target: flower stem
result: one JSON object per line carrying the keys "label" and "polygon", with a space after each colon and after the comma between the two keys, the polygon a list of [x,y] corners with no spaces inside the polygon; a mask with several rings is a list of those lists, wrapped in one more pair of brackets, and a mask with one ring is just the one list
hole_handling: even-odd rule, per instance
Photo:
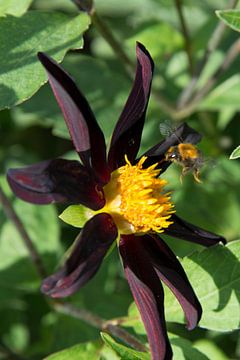
{"label": "flower stem", "polygon": [[42,278],[46,277],[46,272],[44,268],[44,266],[35,246],[24,227],[24,226],[8,198],[3,191],[1,187],[0,188],[0,202],[7,217],[12,221],[21,237],[23,241],[29,252],[32,261],[39,276]]}
{"label": "flower stem", "polygon": [[131,60],[127,54],[124,50],[120,43],[113,34],[109,28],[102,19],[98,15],[95,9],[94,9],[89,13],[92,22],[102,36],[110,46],[116,55],[125,66],[127,72],[131,75],[133,71],[131,71],[134,66],[133,62]]}
{"label": "flower stem", "polygon": [[193,65],[192,50],[190,38],[187,26],[185,20],[182,7],[182,1],[180,0],[175,0],[175,4],[179,18],[182,30],[183,35],[185,40],[185,50],[187,55],[189,66],[189,71],[192,76],[193,74]]}
{"label": "flower stem", "polygon": [[[227,26],[224,22],[220,21],[219,20],[218,24],[212,34],[207,45],[206,49],[202,58],[197,65],[195,70],[189,83],[180,95],[179,99],[178,100],[178,108],[183,108],[188,102],[192,96],[193,92],[196,87],[198,81],[202,72],[206,65],[209,59],[212,54],[216,49],[220,43],[222,39],[224,33]],[[230,0],[226,8],[235,8],[238,2],[238,0]]]}
{"label": "flower stem", "polygon": [[101,330],[109,333],[112,335],[117,337],[122,340],[127,344],[139,351],[146,351],[146,347],[133,336],[123,329],[116,325],[111,323],[111,321],[108,321],[101,318],[84,309],[80,309],[69,303],[65,302],[60,302],[54,301],[52,304],[53,308],[57,311],[81,320]]}

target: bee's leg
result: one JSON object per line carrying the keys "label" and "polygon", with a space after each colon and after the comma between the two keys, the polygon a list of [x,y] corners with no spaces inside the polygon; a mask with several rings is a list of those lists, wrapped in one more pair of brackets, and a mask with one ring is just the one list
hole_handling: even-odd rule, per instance
{"label": "bee's leg", "polygon": [[180,176],[180,180],[181,184],[183,183],[183,179],[186,174],[187,176],[187,173],[192,169],[189,167],[183,167],[182,172]]}
{"label": "bee's leg", "polygon": [[195,170],[194,168],[193,174],[195,181],[199,183],[203,183],[202,182],[199,177],[200,175],[200,171],[197,167]]}

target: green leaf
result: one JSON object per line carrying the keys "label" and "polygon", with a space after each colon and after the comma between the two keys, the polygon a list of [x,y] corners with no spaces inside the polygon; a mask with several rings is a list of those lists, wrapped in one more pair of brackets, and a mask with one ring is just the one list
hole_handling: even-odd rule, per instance
{"label": "green leaf", "polygon": [[[240,280],[240,240],[229,243],[226,247],[219,245],[208,248],[200,252],[196,252],[189,256],[184,258],[181,262],[188,276],[190,282],[203,308],[203,314],[200,323],[200,327],[212,330],[221,331],[230,331],[239,329],[240,325],[240,311],[239,302]],[[165,308],[166,320],[171,322],[184,323],[184,316],[181,308],[177,300],[166,286],[164,286],[165,296]],[[129,309],[129,316],[124,323],[127,326],[133,326],[138,333],[145,333],[137,308],[133,303]]]}
{"label": "green leaf", "polygon": [[[5,287],[8,289],[31,289],[32,287],[39,286],[39,280],[31,260],[29,252],[22,238],[13,223],[6,218],[2,226],[1,225],[0,238],[0,284],[2,288]],[[54,254],[60,249],[59,236],[59,225],[57,221],[57,214],[54,205],[38,206],[26,203],[16,198],[12,203],[13,206],[22,223],[40,255],[40,256],[44,256],[43,261],[56,261]]]}
{"label": "green leaf", "polygon": [[85,13],[73,18],[61,13],[47,13],[35,11],[30,11],[20,18],[14,17],[9,15],[0,19],[0,66],[1,70],[0,79],[0,109],[9,108],[24,101],[33,95],[46,81],[47,76],[43,67],[37,58],[37,52],[42,51],[46,52],[59,62],[62,60],[66,52],[70,49],[81,48],[83,43],[81,35],[89,27],[89,18]]}
{"label": "green leaf", "polygon": [[93,212],[89,209],[81,205],[71,205],[65,209],[58,217],[66,223],[79,228],[83,228],[83,227],[88,220],[93,216]]}
{"label": "green leaf", "polygon": [[[174,356],[172,358],[179,360],[191,359],[198,360],[208,360],[210,359],[197,349],[193,347],[192,343],[189,341],[172,334],[169,334],[170,341],[172,346]],[[122,360],[146,360],[150,359],[150,355],[147,353],[137,351],[132,349],[117,342],[109,335],[103,332],[101,335],[105,343],[109,346],[118,354],[119,354]]]}
{"label": "green leaf", "polygon": [[16,0],[0,0],[0,16],[7,14],[16,16],[20,16],[24,14],[30,5],[32,1],[33,0],[20,0],[22,1]]}
{"label": "green leaf", "polygon": [[150,358],[149,354],[142,352],[134,350],[116,342],[110,335],[105,333],[101,333],[102,338],[104,342],[114,350],[120,356],[122,360],[150,360]]}
{"label": "green leaf", "polygon": [[240,157],[240,144],[237,148],[236,147],[232,153],[231,152],[230,159],[236,159]]}
{"label": "green leaf", "polygon": [[221,349],[216,346],[214,342],[209,340],[210,339],[199,339],[194,343],[194,347],[203,353],[208,356],[209,359],[226,360],[230,359],[223,353]]}
{"label": "green leaf", "polygon": [[233,30],[240,31],[240,10],[238,9],[234,9],[236,10],[218,10],[216,11],[216,15],[229,26],[229,27],[233,29]]}
{"label": "green leaf", "polygon": [[194,347],[192,343],[188,340],[180,337],[173,334],[169,334],[169,336],[173,351],[173,358],[179,360],[193,359],[196,360],[211,360],[211,358],[209,358],[198,349]]}
{"label": "green leaf", "polygon": [[51,355],[43,359],[48,360],[77,360],[81,359],[88,360],[98,360],[99,358],[99,344],[97,344],[89,342],[90,343],[79,344]]}
{"label": "green leaf", "polygon": [[78,344],[63,350],[50,355],[43,359],[46,360],[77,360],[81,359],[86,360],[120,360],[120,358],[116,355],[114,351],[104,344],[104,345],[100,341],[98,342],[91,342]]}
{"label": "green leaf", "polygon": [[240,88],[240,75],[236,74],[222,83],[218,86],[213,89],[208,95],[198,106],[198,110],[206,110],[217,111],[222,110],[226,111],[227,110],[236,111],[240,110],[239,96]]}
{"label": "green leaf", "polygon": [[[153,58],[159,61],[160,58],[164,56],[164,54],[169,54],[180,49],[183,45],[183,38],[181,34],[173,27],[167,23],[161,22],[163,23],[151,24],[147,23],[145,28],[139,31],[133,36],[126,41],[126,42],[130,49],[132,49],[135,47],[136,41],[143,43],[147,48]],[[158,35],[161,34],[161,36]]]}
{"label": "green leaf", "polygon": [[[218,331],[231,331],[240,327],[240,312],[239,301],[240,279],[240,241],[234,241],[225,246],[218,245],[199,252],[194,253],[190,256],[183,259],[182,264],[202,306],[203,310],[203,314],[200,323],[200,327]],[[169,290],[165,288],[166,318],[169,321],[184,322],[182,311],[176,299]]]}

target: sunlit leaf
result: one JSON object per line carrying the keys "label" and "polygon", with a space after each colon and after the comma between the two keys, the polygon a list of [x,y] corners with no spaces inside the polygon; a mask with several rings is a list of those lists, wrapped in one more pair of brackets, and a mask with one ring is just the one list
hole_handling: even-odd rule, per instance
{"label": "sunlit leaf", "polygon": [[203,100],[198,106],[198,110],[209,110],[214,111],[225,110],[231,110],[232,112],[240,110],[239,96],[240,88],[240,75],[236,74],[229,78],[221,84],[213,89]]}
{"label": "sunlit leaf", "polygon": [[114,350],[120,356],[122,360],[150,360],[150,355],[146,353],[134,350],[124,345],[120,344],[116,341],[109,335],[105,333],[102,333],[101,335],[104,342]]}
{"label": "sunlit leaf", "polygon": [[228,360],[229,359],[217,345],[212,341],[208,339],[200,339],[195,342],[194,343],[194,347],[200,351],[204,354],[208,356],[209,359],[226,360]]}
{"label": "sunlit leaf", "polygon": [[[174,359],[181,360],[189,359],[200,360],[211,360],[198,349],[194,348],[190,341],[184,339],[172,334],[168,334],[170,335],[170,341],[173,349]],[[116,353],[120,355],[122,360],[150,360],[150,355],[146,353],[137,351],[130,348],[117,342],[109,335],[105,333],[102,333],[102,337],[105,343],[109,345]]]}
{"label": "sunlit leaf", "polygon": [[67,349],[61,351],[53,354],[43,359],[48,360],[77,360],[81,359],[88,360],[98,360],[99,358],[98,353],[99,355],[99,344],[97,344],[89,342],[90,343],[76,345]]}
{"label": "sunlit leaf", "polygon": [[220,10],[216,11],[216,15],[222,20],[230,27],[234,30],[239,31],[240,31],[240,10],[238,9],[232,10],[234,9],[229,9],[231,10]]}
{"label": "sunlit leaf", "polygon": [[1,70],[0,79],[0,109],[11,107],[24,101],[34,94],[46,80],[46,73],[37,58],[37,52],[42,51],[46,52],[58,61],[62,60],[66,52],[70,49],[82,48],[83,43],[81,35],[88,28],[89,22],[89,18],[85,13],[73,18],[61,13],[47,13],[35,11],[30,11],[19,18],[10,15],[0,18],[0,66]]}
{"label": "sunlit leaf", "polygon": [[236,159],[240,157],[240,146],[238,146],[238,147],[234,149],[230,156],[230,159]]}
{"label": "sunlit leaf", "polygon": [[[139,41],[145,45],[153,58],[159,60],[164,54],[168,54],[178,50],[182,47],[183,43],[183,39],[181,34],[167,23],[161,22],[163,23],[159,23],[150,25],[147,23],[146,27],[142,29],[128,39],[126,42],[130,49],[134,48],[136,41]],[[158,35],[161,34],[161,36]]]}
{"label": "sunlit leaf", "polygon": [[79,228],[83,228],[83,227],[86,222],[91,216],[91,211],[85,207],[81,205],[71,205],[65,209],[59,216],[61,220],[68,224]]}
{"label": "sunlit leaf", "polygon": [[34,0],[20,0],[22,1],[16,0],[0,0],[0,16],[5,15],[3,14],[8,14],[16,16],[20,16],[25,13],[25,12],[28,8],[32,2]]}
{"label": "sunlit leaf", "polygon": [[[203,308],[203,315],[200,323],[200,327],[218,331],[231,331],[240,327],[240,312],[239,303],[240,281],[240,240],[229,243],[227,246],[218,245],[204,250],[200,252],[196,252],[189,256],[184,258],[181,262],[196,293]],[[179,304],[168,288],[165,287],[165,301],[166,321],[184,323],[184,316]],[[136,307],[132,305],[129,310],[129,317],[125,323],[128,326],[133,326],[138,333],[145,333],[144,329],[140,320]]]}
{"label": "sunlit leaf", "polygon": [[173,334],[169,334],[170,341],[173,349],[173,358],[179,360],[193,359],[196,360],[212,360],[212,359],[205,355],[202,351],[198,349],[188,340],[184,338],[182,338]]}

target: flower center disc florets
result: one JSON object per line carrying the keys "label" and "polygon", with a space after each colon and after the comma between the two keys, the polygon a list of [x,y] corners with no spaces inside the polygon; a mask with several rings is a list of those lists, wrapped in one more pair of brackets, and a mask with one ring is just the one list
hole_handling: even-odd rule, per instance
{"label": "flower center disc florets", "polygon": [[170,201],[170,193],[163,193],[163,189],[167,182],[165,180],[158,178],[160,171],[157,167],[157,163],[149,167],[144,169],[143,165],[147,158],[143,156],[136,165],[132,165],[125,156],[126,165],[119,168],[112,173],[110,182],[104,187],[104,191],[106,200],[106,205],[100,210],[111,214],[121,234],[144,233],[151,231],[162,232],[172,223],[169,219],[174,211],[173,205]]}

